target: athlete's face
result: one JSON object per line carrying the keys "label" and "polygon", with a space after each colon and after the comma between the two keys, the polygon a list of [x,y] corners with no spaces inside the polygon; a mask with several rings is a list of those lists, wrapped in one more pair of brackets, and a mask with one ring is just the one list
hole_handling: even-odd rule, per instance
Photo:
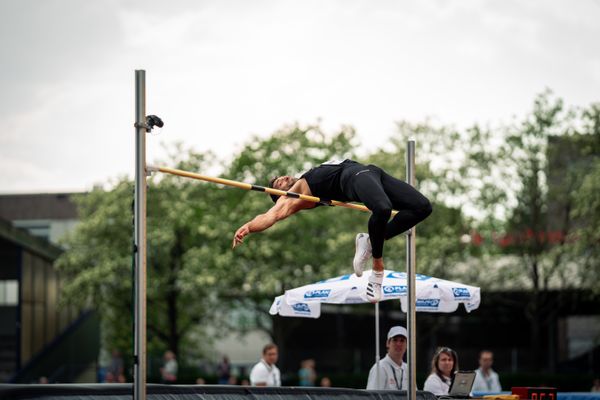
{"label": "athlete's face", "polygon": [[294,178],[290,176],[279,176],[273,183],[273,188],[276,189],[285,191],[289,190],[298,179]]}

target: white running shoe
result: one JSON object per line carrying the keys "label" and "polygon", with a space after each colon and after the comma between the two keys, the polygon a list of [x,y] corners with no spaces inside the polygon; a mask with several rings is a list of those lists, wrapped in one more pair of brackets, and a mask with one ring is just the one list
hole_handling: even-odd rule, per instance
{"label": "white running shoe", "polygon": [[365,268],[367,261],[372,257],[372,252],[371,245],[369,239],[369,235],[365,233],[358,233],[355,240],[356,249],[353,264],[354,271],[357,276],[361,277]]}
{"label": "white running shoe", "polygon": [[378,303],[382,298],[382,284],[384,275],[383,271],[379,272],[373,271],[369,277],[367,286],[366,291],[366,296],[368,301],[372,303]]}

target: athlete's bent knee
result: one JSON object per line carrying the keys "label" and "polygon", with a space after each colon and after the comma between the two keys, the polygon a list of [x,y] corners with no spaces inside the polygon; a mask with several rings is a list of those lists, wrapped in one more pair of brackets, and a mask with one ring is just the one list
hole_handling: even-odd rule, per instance
{"label": "athlete's bent knee", "polygon": [[391,205],[378,205],[371,210],[374,218],[378,219],[379,220],[383,220],[388,221],[390,217],[392,212],[392,208]]}
{"label": "athlete's bent knee", "polygon": [[416,210],[420,219],[423,220],[429,216],[432,212],[433,210],[432,205],[429,200],[425,199],[424,199],[423,203],[418,206],[420,207],[416,208]]}

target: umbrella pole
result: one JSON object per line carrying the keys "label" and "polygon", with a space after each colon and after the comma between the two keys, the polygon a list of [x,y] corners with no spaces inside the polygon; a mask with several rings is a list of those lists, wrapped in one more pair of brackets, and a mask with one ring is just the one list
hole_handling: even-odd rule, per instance
{"label": "umbrella pole", "polygon": [[[379,384],[379,367],[380,355],[379,350],[380,343],[380,339],[379,308],[379,302],[376,302],[375,305],[375,350],[376,372],[376,377],[377,387]],[[378,389],[384,389],[379,387],[378,387]]]}

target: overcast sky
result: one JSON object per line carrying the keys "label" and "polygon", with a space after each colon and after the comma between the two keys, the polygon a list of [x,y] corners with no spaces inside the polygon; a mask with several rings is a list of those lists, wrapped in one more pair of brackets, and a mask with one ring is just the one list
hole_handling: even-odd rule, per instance
{"label": "overcast sky", "polygon": [[148,162],[163,156],[160,143],[182,142],[198,151],[211,150],[226,159],[256,134],[264,136],[289,123],[310,124],[320,119],[325,130],[332,133],[343,124],[356,127],[364,151],[384,147],[398,120],[420,121],[430,116],[440,123],[462,127],[477,123],[496,125],[530,110],[534,96],[549,87],[570,105],[585,106],[600,99],[600,0],[478,1],[279,0],[185,1],[49,0],[0,0],[0,193],[82,191],[124,175],[134,176],[134,69],[147,70],[147,112],[162,116],[166,126],[159,135],[148,136]]}

